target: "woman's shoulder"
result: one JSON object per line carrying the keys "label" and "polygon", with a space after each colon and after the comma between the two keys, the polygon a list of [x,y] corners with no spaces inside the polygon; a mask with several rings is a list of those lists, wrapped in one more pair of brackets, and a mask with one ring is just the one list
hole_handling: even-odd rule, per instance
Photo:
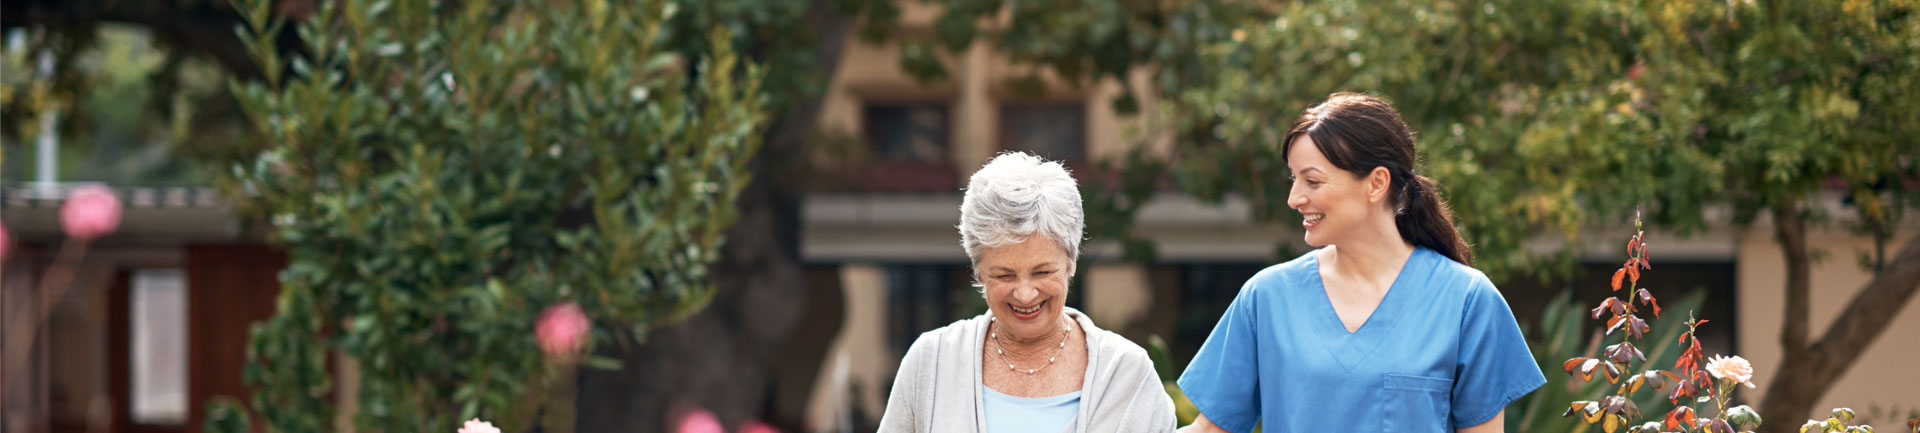
{"label": "woman's shoulder", "polygon": [[1317,249],[1308,252],[1288,261],[1266,267],[1249,279],[1248,287],[1288,283],[1295,282],[1300,279],[1317,275],[1318,256],[1322,250]]}
{"label": "woman's shoulder", "polygon": [[933,361],[942,351],[963,349],[968,344],[984,325],[986,315],[961,319],[942,327],[927,331],[921,334],[910,347],[902,361],[903,369],[906,365]]}
{"label": "woman's shoulder", "polygon": [[1461,295],[1479,295],[1491,291],[1497,293],[1495,287],[1483,271],[1468,265],[1453,260],[1433,250],[1422,247],[1417,252],[1426,256],[1426,260],[1433,262],[1433,271],[1427,280],[1438,282],[1445,282],[1444,286],[1458,288]]}
{"label": "woman's shoulder", "polygon": [[1504,295],[1483,271],[1450,259],[1440,253],[1422,248],[1421,250],[1432,264],[1432,269],[1424,279],[1426,286],[1435,291],[1428,303],[1433,306],[1449,305],[1464,311],[1485,308],[1492,304],[1505,305]]}

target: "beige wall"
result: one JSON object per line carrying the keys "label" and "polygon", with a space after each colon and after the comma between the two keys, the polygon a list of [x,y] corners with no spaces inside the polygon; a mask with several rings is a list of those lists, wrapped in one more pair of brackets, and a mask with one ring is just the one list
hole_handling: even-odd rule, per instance
{"label": "beige wall", "polygon": [[[1833,407],[1851,407],[1863,413],[1875,406],[1902,411],[1920,408],[1920,374],[1915,373],[1916,360],[1920,360],[1920,302],[1910,301],[1888,325],[1887,329],[1819,401],[1812,414],[1765,414],[1769,421],[1799,424],[1799,420],[1822,416]],[[1757,224],[1743,235],[1738,250],[1738,346],[1742,356],[1753,362],[1756,372],[1754,381],[1760,388],[1745,391],[1756,404],[1779,366],[1782,357],[1779,339],[1785,307],[1784,298],[1785,265],[1769,224]],[[1869,280],[1870,274],[1858,266],[1858,254],[1872,250],[1872,241],[1840,230],[1812,230],[1807,242],[1825,253],[1813,266],[1808,339],[1817,339],[1856,292]],[[1910,229],[1895,238],[1901,241],[1913,241],[1917,232]],[[1902,244],[1895,241],[1887,249],[1895,252]],[[1881,425],[1881,430],[1895,429],[1894,425]]]}
{"label": "beige wall", "polygon": [[1102,328],[1110,330],[1121,330],[1128,324],[1144,319],[1153,307],[1151,303],[1153,299],[1152,287],[1144,267],[1130,264],[1101,264],[1088,266],[1079,272],[1084,273],[1084,287],[1074,287],[1073,290],[1083,290],[1084,312]]}

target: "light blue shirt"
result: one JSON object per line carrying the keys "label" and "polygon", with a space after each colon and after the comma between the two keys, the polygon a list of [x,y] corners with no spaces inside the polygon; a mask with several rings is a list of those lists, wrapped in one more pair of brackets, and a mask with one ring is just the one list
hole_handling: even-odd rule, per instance
{"label": "light blue shirt", "polygon": [[1324,432],[1332,425],[1343,431],[1446,433],[1487,422],[1508,404],[1545,383],[1545,377],[1535,363],[1507,302],[1482,273],[1426,248],[1417,248],[1372,314],[1357,331],[1349,333],[1332,307],[1319,274],[1318,250],[1260,272],[1246,283],[1177,383],[1206,418],[1231,432],[1246,432],[1259,422],[1267,433]]}
{"label": "light blue shirt", "polygon": [[984,405],[987,433],[1061,433],[1069,427],[1079,409],[1082,391],[1077,391],[1055,396],[1030,398],[1010,396],[981,385]]}

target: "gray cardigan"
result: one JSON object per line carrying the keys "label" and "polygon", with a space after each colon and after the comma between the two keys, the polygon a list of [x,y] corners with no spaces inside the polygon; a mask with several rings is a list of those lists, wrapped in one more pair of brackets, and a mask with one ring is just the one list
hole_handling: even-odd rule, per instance
{"label": "gray cardigan", "polygon": [[[983,433],[985,426],[981,387],[981,359],[990,312],[922,334],[911,347],[901,362],[879,429],[882,433],[903,432],[930,433],[962,432]],[[1067,432],[1171,432],[1176,423],[1174,406],[1144,349],[1115,333],[1098,328],[1082,312],[1069,308],[1065,312],[1077,321],[1086,335],[1089,359],[1082,390],[1080,409]]]}

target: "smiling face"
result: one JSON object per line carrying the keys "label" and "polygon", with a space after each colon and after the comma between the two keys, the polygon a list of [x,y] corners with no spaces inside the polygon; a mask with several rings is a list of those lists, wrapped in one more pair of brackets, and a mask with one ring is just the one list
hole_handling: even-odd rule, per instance
{"label": "smiling face", "polygon": [[1287,160],[1292,180],[1288,201],[1288,206],[1302,213],[1306,242],[1315,247],[1338,244],[1384,217],[1391,228],[1392,211],[1385,206],[1385,190],[1391,179],[1384,168],[1377,168],[1364,176],[1339,168],[1332,164],[1310,137],[1302,133],[1288,150]]}
{"label": "smiling face", "polygon": [[1046,236],[1036,234],[1019,243],[981,249],[975,268],[976,276],[984,287],[984,295],[990,310],[1008,338],[1015,340],[1030,340],[1057,336],[1060,330],[1069,281],[1074,271],[1072,262],[1063,247]]}

